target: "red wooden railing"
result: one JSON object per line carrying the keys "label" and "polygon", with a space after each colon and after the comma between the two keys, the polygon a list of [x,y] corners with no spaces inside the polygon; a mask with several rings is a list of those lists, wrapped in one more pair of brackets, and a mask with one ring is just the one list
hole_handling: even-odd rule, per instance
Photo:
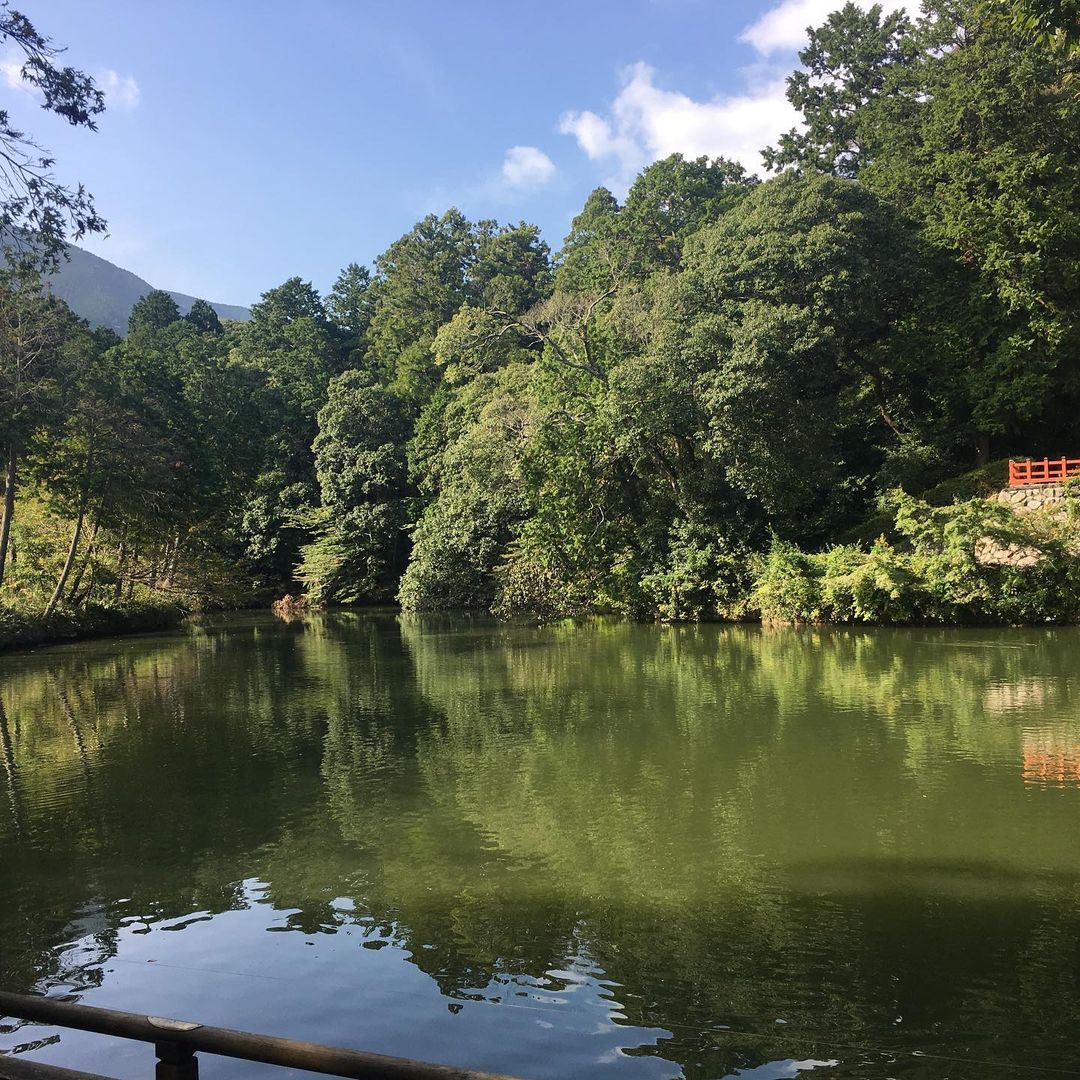
{"label": "red wooden railing", "polygon": [[1080,475],[1080,458],[1071,459],[1063,457],[1053,459],[1045,458],[1040,461],[1029,459],[1025,461],[1009,461],[1009,487],[1037,484],[1063,483],[1066,479]]}

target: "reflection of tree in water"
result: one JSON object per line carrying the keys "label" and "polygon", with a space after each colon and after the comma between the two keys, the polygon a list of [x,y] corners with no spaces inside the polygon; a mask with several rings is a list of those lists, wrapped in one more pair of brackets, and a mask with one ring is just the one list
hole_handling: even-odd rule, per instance
{"label": "reflection of tree in water", "polygon": [[[447,651],[418,622],[404,627],[423,688],[446,713],[446,723],[421,734],[417,758],[441,818],[458,814],[513,866],[516,907],[527,906],[527,892],[563,894],[568,909],[580,912],[584,900],[593,953],[612,977],[664,1006],[629,1017],[677,1031],[663,1053],[688,1063],[697,1051],[677,1030],[782,1015],[791,1026],[838,1038],[883,1039],[901,1002],[909,1025],[951,1027],[940,1018],[961,1015],[955,1029],[993,1041],[1007,1030],[1061,1037],[1079,1013],[1076,971],[1068,968],[1054,1015],[1047,1016],[1037,983],[1021,984],[1013,967],[1039,934],[1054,926],[1062,956],[1075,953],[1078,909],[1066,897],[1076,881],[1059,881],[1043,867],[1070,865],[1071,837],[1033,821],[1014,797],[987,803],[999,779],[982,767],[1018,758],[1019,725],[990,724],[981,706],[984,686],[1018,675],[1022,656],[1014,649],[964,649],[947,664],[928,665],[925,649],[942,649],[938,636],[913,648],[896,635],[697,628],[667,632],[621,626],[565,630],[565,641],[536,649],[534,632],[501,628],[463,657]],[[1038,660],[1048,696],[1066,700],[1072,684],[1067,645]],[[956,984],[981,986],[988,977],[997,987],[973,1009]],[[1018,867],[1016,810],[1029,828]],[[949,956],[949,977],[936,980],[926,967]],[[1007,1018],[983,1008],[989,996],[1010,1004]]]}
{"label": "reflection of tree in water", "polygon": [[[10,881],[18,882],[18,902],[0,905],[0,940],[5,942],[1,978],[9,985],[30,986],[38,977],[60,977],[51,948],[78,932],[78,913],[97,904],[112,928],[135,910],[149,923],[200,909],[219,911],[242,905],[241,887],[231,876],[244,854],[273,839],[291,798],[309,797],[318,782],[296,766],[304,757],[317,762],[319,735],[297,721],[287,688],[303,672],[291,638],[258,643],[233,642],[225,649],[215,635],[135,644],[120,653],[101,644],[51,653],[17,665],[0,682],[14,767],[13,795],[22,809],[22,821],[0,813],[0,856]],[[122,908],[112,903],[115,897],[131,897]]]}
{"label": "reflection of tree in water", "polygon": [[[1057,808],[1025,798],[1021,775],[1025,728],[1061,726],[1075,695],[1071,636],[1045,635],[1037,651],[999,647],[1007,636],[703,627],[663,629],[602,622],[544,628],[341,614],[297,625],[151,642],[120,652],[101,646],[18,666],[0,692],[6,710],[5,781],[23,816],[0,812],[0,854],[25,883],[15,903],[0,908],[1,940],[18,942],[1,976],[10,985],[77,979],[48,949],[73,935],[79,912],[99,912],[102,956],[115,946],[115,929],[134,911],[153,921],[247,905],[238,877],[267,881],[265,899],[308,935],[360,922],[401,943],[448,997],[489,999],[527,992],[544,973],[587,959],[605,974],[628,1022],[672,1031],[659,1051],[701,1077],[760,1063],[778,1051],[827,1057],[830,1041],[903,1046],[916,1031],[925,1045],[981,1047],[1039,1038],[1045,1055],[1062,1046],[1078,1015],[1077,955],[1078,885],[1044,868],[1068,866],[1076,852]],[[785,1018],[783,1043],[723,1037],[716,1024],[759,1030]],[[1015,788],[1002,781],[1002,762],[1015,769]],[[1038,686],[1010,698],[1001,686]]]}

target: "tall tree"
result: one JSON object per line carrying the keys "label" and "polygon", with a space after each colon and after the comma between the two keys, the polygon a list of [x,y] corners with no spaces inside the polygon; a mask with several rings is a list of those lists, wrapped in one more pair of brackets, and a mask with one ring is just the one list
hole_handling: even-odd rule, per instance
{"label": "tall tree", "polygon": [[475,257],[475,236],[471,224],[454,208],[442,216],[428,215],[376,259],[376,276],[372,286],[374,304],[368,334],[368,358],[373,367],[384,372],[402,393],[420,403],[430,394],[438,379],[431,355],[431,345],[437,331],[468,298],[466,275]]}
{"label": "tall tree", "polygon": [[404,446],[409,427],[406,407],[397,395],[376,384],[369,373],[350,370],[330,383],[328,401],[319,414],[319,433],[313,445],[322,507],[315,519],[317,538],[304,548],[297,574],[316,598],[329,602],[392,601],[409,552],[406,527],[411,514]]}
{"label": "tall tree", "polygon": [[967,425],[981,461],[989,459],[992,439],[1028,451],[1066,437],[1080,401],[1080,364],[1076,363],[1080,306],[1076,267],[1080,227],[1080,96],[1066,83],[1074,65],[1067,52],[1017,32],[1009,7],[977,0],[932,0],[914,28],[900,15],[883,18],[875,8],[864,14],[850,4],[811,34],[811,44],[801,57],[808,68],[789,80],[789,98],[805,114],[805,132],[789,134],[769,156],[775,168],[788,165],[852,175],[918,221],[924,237],[952,260],[965,286],[953,294],[954,334],[968,341],[968,367],[955,389],[967,402]]}
{"label": "tall tree", "polygon": [[371,319],[372,308],[371,275],[367,267],[352,262],[341,271],[326,300],[326,311],[331,320],[350,340],[355,348],[366,332]]}
{"label": "tall tree", "polygon": [[590,193],[583,208],[575,217],[556,259],[557,268],[556,283],[560,290],[574,290],[606,288],[611,278],[611,262],[619,257],[614,247],[617,243],[616,224],[620,208],[617,199],[606,187],[598,187]]}
{"label": "tall tree", "polygon": [[550,291],[552,277],[549,247],[542,239],[536,226],[522,222],[515,226],[500,226],[494,221],[481,221],[476,226],[477,239],[475,260],[468,266],[465,281],[469,302],[479,307],[517,313],[523,312],[543,299]]}
{"label": "tall tree", "polygon": [[964,382],[980,458],[987,461],[994,437],[1007,449],[1034,450],[1032,435],[1051,452],[1073,431],[1080,400],[1080,282],[1075,271],[1080,255],[1080,96],[1063,81],[1072,64],[1064,53],[1017,34],[1009,18],[998,10],[966,3],[932,6],[918,27],[919,59],[889,75],[888,91],[869,107],[863,127],[879,148],[861,178],[920,221],[924,236],[965,270],[970,287],[959,314],[971,344],[971,359]]}
{"label": "tall tree", "polygon": [[189,323],[198,333],[206,333],[218,335],[223,333],[223,328],[216,310],[206,300],[196,299],[192,304],[190,309],[184,317],[185,322]]}
{"label": "tall tree", "polygon": [[902,10],[885,16],[879,3],[865,10],[848,1],[841,9],[829,15],[823,26],[809,30],[809,43],[799,54],[804,69],[792,73],[787,80],[787,98],[804,117],[804,127],[782,135],[777,146],[765,149],[763,156],[767,167],[777,170],[793,165],[846,177],[855,177],[880,146],[867,129],[865,109],[883,94],[890,71],[911,65],[917,53],[910,19]]}
{"label": "tall tree", "polygon": [[128,329],[129,337],[144,332],[153,333],[162,330],[181,319],[178,305],[169,293],[161,290],[153,290],[136,301],[129,314]]}
{"label": "tall tree", "polygon": [[865,431],[876,419],[877,431],[869,446],[903,439],[909,426],[907,357],[891,345],[896,326],[911,311],[917,292],[911,231],[887,204],[855,182],[814,175],[786,174],[761,186],[694,241],[688,258],[687,301],[697,312],[685,349],[705,349],[710,361],[701,382],[710,411],[710,449],[725,468],[730,482],[765,507],[783,529],[822,530],[845,512],[844,501],[874,468],[873,460],[852,461],[851,448],[856,439],[868,450]]}
{"label": "tall tree", "polygon": [[278,588],[289,586],[301,545],[310,538],[310,531],[300,523],[305,511],[318,502],[312,443],[318,431],[317,416],[326,402],[329,383],[342,370],[347,356],[341,335],[329,318],[317,289],[296,276],[266,292],[251,310],[251,321],[235,326],[229,336],[231,362],[248,373],[254,402],[251,437],[260,466],[247,494],[237,529],[242,548],[242,560],[262,586]]}
{"label": "tall tree", "polygon": [[56,403],[63,345],[76,321],[64,303],[43,290],[35,274],[7,272],[0,280],[0,444],[3,448],[4,498],[0,530],[0,584],[4,578],[12,525],[15,513],[19,463],[31,438],[47,421]]}
{"label": "tall tree", "polygon": [[315,417],[325,401],[328,382],[342,369],[342,351],[319,293],[310,283],[294,277],[265,293],[251,309],[251,320],[238,329],[236,355],[238,359],[261,370],[267,375],[269,383],[298,414],[311,430],[305,441],[309,446],[314,434]]}
{"label": "tall tree", "polygon": [[705,225],[714,222],[752,188],[756,182],[739,163],[720,158],[710,159],[704,156],[689,161],[677,153],[650,164],[634,181],[620,215],[628,252],[634,261],[636,273],[640,274],[662,269],[677,270],[681,265],[683,245],[687,238]]}

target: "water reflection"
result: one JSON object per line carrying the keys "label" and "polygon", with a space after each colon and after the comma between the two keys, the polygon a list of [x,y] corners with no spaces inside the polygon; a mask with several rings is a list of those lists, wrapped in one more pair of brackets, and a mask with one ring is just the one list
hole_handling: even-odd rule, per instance
{"label": "water reflection", "polygon": [[[87,1001],[541,1077],[900,1076],[1010,1076],[980,1062],[1071,1068],[1080,1001],[1080,924],[1075,632],[776,631],[733,627],[660,628],[601,622],[540,628],[465,620],[341,614],[284,625],[250,617],[190,634],[68,648],[0,660],[0,754],[7,800],[0,808],[0,979],[6,987],[76,991]],[[29,1026],[0,1035],[0,1047],[124,1076],[146,1075],[144,1054]]]}
{"label": "water reflection", "polygon": [[1080,744],[1063,742],[1052,735],[1042,734],[1025,738],[1023,757],[1023,774],[1025,782],[1033,784],[1048,784],[1059,787],[1071,786],[1080,787]]}

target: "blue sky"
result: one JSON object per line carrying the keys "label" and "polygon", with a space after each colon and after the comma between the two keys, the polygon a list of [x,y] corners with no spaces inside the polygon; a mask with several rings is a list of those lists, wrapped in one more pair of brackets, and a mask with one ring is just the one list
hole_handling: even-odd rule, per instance
{"label": "blue sky", "polygon": [[68,47],[67,61],[98,76],[111,103],[96,134],[68,128],[39,110],[13,77],[10,56],[0,58],[3,103],[57,158],[60,177],[85,182],[110,224],[110,235],[84,245],[157,285],[229,303],[251,303],[262,292],[296,273],[325,291],[348,261],[369,262],[423,214],[456,205],[471,217],[536,221],[554,249],[590,190],[604,182],[621,193],[639,167],[671,151],[735,155],[757,170],[756,151],[792,122],[781,81],[794,65],[804,26],[819,23],[841,0],[543,0],[529,4],[508,0],[311,0],[303,4],[263,0],[194,0],[181,6],[152,0],[15,0],[40,30]]}

